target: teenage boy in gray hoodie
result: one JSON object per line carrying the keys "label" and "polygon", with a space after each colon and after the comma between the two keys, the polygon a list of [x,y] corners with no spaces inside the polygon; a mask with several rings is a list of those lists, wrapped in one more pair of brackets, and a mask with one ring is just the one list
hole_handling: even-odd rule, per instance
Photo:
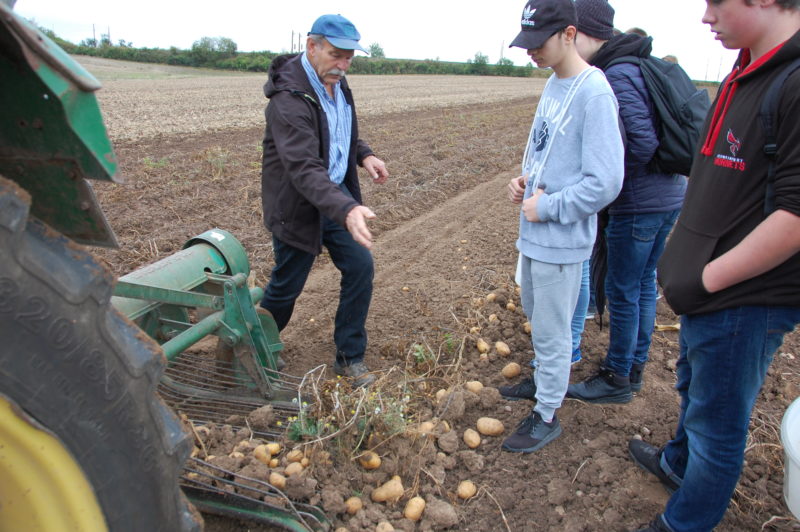
{"label": "teenage boy in gray hoodie", "polygon": [[525,48],[536,65],[553,69],[538,105],[523,162],[523,175],[512,180],[508,187],[509,199],[516,204],[522,203],[519,240],[522,305],[533,329],[532,342],[538,364],[531,379],[519,383],[521,397],[535,397],[536,403],[532,411],[503,443],[503,449],[514,452],[534,452],[560,435],[561,429],[555,413],[563,401],[569,380],[571,353],[571,321],[579,293],[583,261],[589,259],[596,234],[596,213],[611,202],[620,191],[624,173],[624,153],[619,124],[616,98],[601,71],[588,65],[579,55],[575,46],[577,17],[573,0],[530,0],[524,8],[521,24],[522,30],[510,46]]}

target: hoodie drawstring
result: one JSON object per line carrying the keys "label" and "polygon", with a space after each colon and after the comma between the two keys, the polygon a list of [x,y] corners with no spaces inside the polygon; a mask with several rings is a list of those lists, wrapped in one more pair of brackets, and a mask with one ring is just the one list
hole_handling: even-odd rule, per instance
{"label": "hoodie drawstring", "polygon": [[[701,154],[705,156],[712,156],[714,147],[718,139],[726,115],[731,104],[741,78],[759,68],[776,54],[784,45],[786,40],[765,54],[756,61],[751,63],[750,49],[743,49],[732,71],[723,84],[722,91],[715,107],[707,136],[701,149]],[[743,70],[742,65],[747,65]]]}

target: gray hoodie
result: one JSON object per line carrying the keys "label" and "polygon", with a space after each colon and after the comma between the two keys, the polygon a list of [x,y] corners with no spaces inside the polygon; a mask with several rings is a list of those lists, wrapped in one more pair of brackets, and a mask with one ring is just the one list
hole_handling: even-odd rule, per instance
{"label": "gray hoodie", "polygon": [[565,109],[565,100],[575,78],[560,79],[552,75],[539,101],[526,154],[527,168],[523,168],[524,175],[528,176],[524,199],[530,198],[534,181],[546,192],[538,201],[537,212],[542,222],[528,222],[521,212],[519,238],[516,246],[525,256],[538,261],[557,264],[569,264],[581,262],[590,257],[596,234],[596,213],[616,198],[620,191],[624,175],[624,149],[619,126],[617,101],[601,70],[592,69]]}

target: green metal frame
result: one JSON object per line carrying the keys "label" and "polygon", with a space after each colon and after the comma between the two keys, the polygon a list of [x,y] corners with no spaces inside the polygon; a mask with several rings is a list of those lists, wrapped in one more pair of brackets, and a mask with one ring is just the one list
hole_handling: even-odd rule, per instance
{"label": "green metal frame", "polygon": [[99,82],[65,52],[25,19],[13,13],[5,3],[0,3],[0,81],[0,156],[0,174],[16,182],[32,195],[31,214],[79,243],[109,246],[117,246],[116,237],[106,220],[86,179],[112,180],[117,168],[117,160],[108,137],[94,92],[101,87]]}
{"label": "green metal frame", "polygon": [[[245,250],[239,241],[229,233],[220,229],[212,229],[189,240],[180,252],[118,279],[112,302],[116,308],[139,325],[146,333],[160,343],[168,362],[175,361],[179,355],[209,335],[216,336],[234,352],[236,370],[242,376],[246,375],[263,396],[272,400],[292,400],[278,385],[277,363],[278,355],[283,348],[275,322],[268,313],[259,313],[254,306],[263,296],[263,290],[257,287],[247,288],[247,280],[250,269]],[[196,324],[191,322],[190,309],[198,316]]]}

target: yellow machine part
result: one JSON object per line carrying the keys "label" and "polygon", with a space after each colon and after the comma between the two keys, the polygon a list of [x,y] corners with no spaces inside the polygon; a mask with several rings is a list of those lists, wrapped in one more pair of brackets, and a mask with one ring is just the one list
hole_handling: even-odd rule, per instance
{"label": "yellow machine part", "polygon": [[80,467],[60,441],[50,433],[40,428],[0,393],[0,531],[35,531],[50,532],[83,531],[88,532],[107,531],[105,520],[91,486]]}

